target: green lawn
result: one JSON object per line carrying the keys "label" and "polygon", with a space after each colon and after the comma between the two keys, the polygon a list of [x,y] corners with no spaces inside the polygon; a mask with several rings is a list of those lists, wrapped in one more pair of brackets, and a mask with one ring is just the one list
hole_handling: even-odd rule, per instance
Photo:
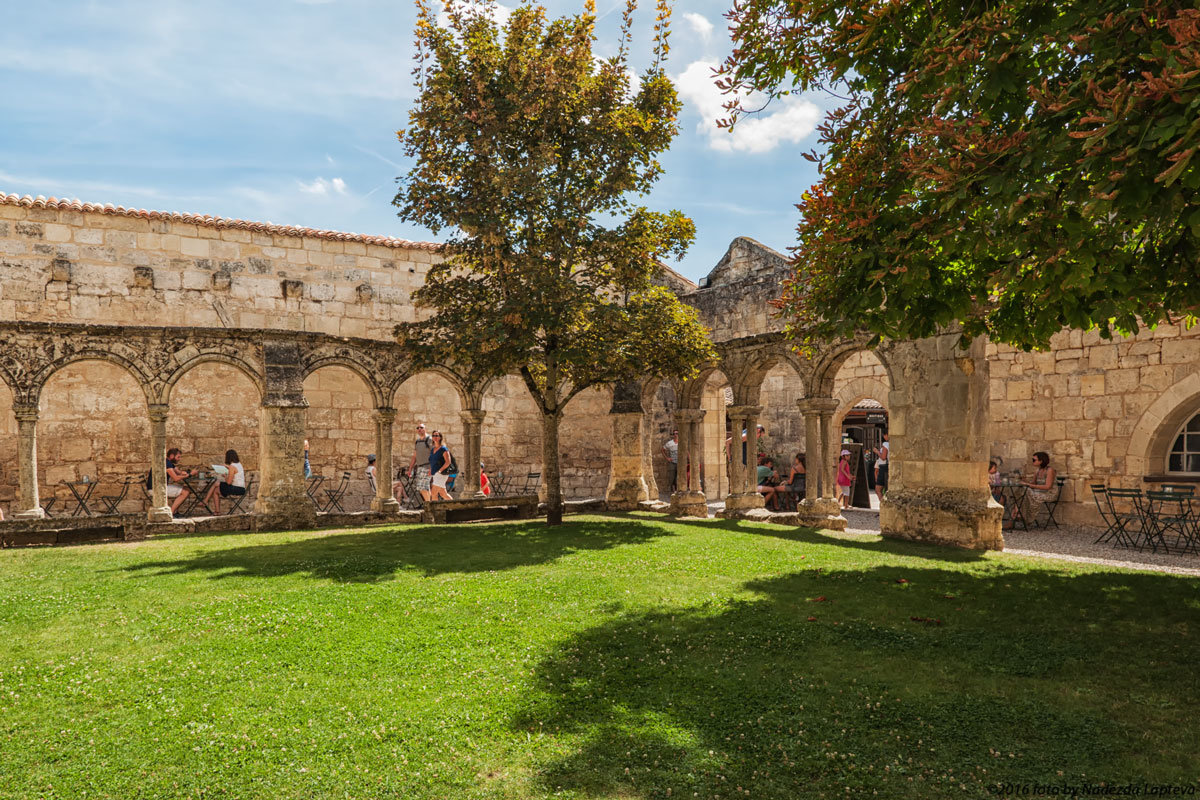
{"label": "green lawn", "polygon": [[138,543],[0,551],[0,797],[525,798],[530,797],[673,798],[989,797],[988,785],[1003,782],[1194,784],[1200,777],[1200,581],[722,521],[675,523],[635,516],[573,518],[559,530],[532,523],[170,538]]}

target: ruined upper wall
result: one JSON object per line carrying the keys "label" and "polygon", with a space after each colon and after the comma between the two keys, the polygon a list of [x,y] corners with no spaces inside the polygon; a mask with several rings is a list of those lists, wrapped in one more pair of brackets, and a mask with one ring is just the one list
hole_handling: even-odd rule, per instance
{"label": "ruined upper wall", "polygon": [[783,323],[773,317],[769,302],[779,297],[784,279],[790,274],[791,268],[785,255],[749,238],[741,237],[734,240],[720,262],[700,284],[700,288],[681,297],[684,301],[698,310],[702,321],[712,329],[712,337],[717,343],[760,334],[782,331]]}
{"label": "ruined upper wall", "polygon": [[438,244],[208,217],[133,210],[68,201],[36,200],[0,194],[0,320],[56,321],[306,330],[336,335],[390,339],[394,323],[415,318],[410,294],[423,283],[431,263],[440,259]]}

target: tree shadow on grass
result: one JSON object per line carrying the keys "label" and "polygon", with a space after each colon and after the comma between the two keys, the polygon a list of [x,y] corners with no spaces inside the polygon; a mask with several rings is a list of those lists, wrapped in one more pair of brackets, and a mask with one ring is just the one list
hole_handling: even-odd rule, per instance
{"label": "tree shadow on grass", "polygon": [[573,754],[536,765],[544,789],[600,797],[858,797],[986,797],[997,782],[1090,783],[1147,779],[1169,784],[1197,780],[1194,744],[1200,737],[1197,620],[1200,616],[1200,582],[1169,576],[1098,572],[881,568],[858,571],[805,571],[746,585],[758,598],[721,607],[682,608],[630,616],[587,630],[564,643],[539,666],[536,686],[511,723],[516,730],[564,734]]}
{"label": "tree shadow on grass", "polygon": [[206,572],[217,578],[246,576],[265,577],[300,575],[343,582],[374,582],[388,579],[400,570],[416,570],[427,576],[443,574],[497,571],[548,563],[580,551],[604,550],[624,545],[641,544],[670,533],[661,527],[634,520],[620,521],[573,521],[551,528],[543,522],[505,523],[478,525],[402,527],[349,534],[317,535],[280,544],[259,544],[201,552],[189,558],[142,563],[124,567],[124,571],[153,575]]}
{"label": "tree shadow on grass", "polygon": [[837,546],[866,551],[900,555],[950,563],[966,563],[984,559],[988,551],[976,550],[890,538],[872,539],[857,535],[834,535],[830,532],[815,528],[797,527],[774,523],[762,523],[715,518],[706,520],[694,519],[673,520],[674,524],[693,525],[710,529],[717,529],[806,543]]}

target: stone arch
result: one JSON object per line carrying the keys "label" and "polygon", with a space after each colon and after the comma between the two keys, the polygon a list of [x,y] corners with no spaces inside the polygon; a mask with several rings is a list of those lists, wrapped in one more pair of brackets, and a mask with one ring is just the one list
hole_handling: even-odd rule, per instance
{"label": "stone arch", "polygon": [[608,384],[599,384],[580,391],[563,408],[559,433],[560,468],[563,496],[567,499],[605,498],[611,468],[614,432],[610,412],[613,406],[613,387]]}
{"label": "stone arch", "polygon": [[30,390],[30,403],[35,406],[40,404],[42,391],[46,384],[54,375],[70,365],[84,361],[100,361],[113,364],[127,371],[142,391],[147,405],[158,403],[158,394],[151,380],[139,365],[119,354],[109,351],[93,349],[73,353],[49,363],[32,378]]}
{"label": "stone arch", "polygon": [[[37,431],[37,470],[44,500],[55,494],[63,504],[70,495],[61,485],[63,481],[77,481],[86,477],[93,481],[119,482],[129,475],[145,475],[150,468],[150,423],[147,387],[137,373],[115,359],[71,358],[58,360],[39,383]],[[122,511],[131,511],[140,505],[140,495],[126,496]]]}
{"label": "stone arch", "polygon": [[375,408],[388,407],[390,398],[394,392],[387,392],[374,374],[360,363],[351,358],[341,355],[329,355],[318,357],[305,363],[304,370],[300,380],[306,380],[320,369],[333,366],[344,368],[354,373],[363,380],[371,396]]}
{"label": "stone arch", "polygon": [[874,399],[882,404],[885,411],[889,411],[888,395],[890,391],[890,387],[878,379],[862,377],[854,379],[840,389],[834,398],[838,405],[833,418],[834,429],[839,430],[846,415],[857,403],[865,399]]}
{"label": "stone arch", "polygon": [[165,382],[161,390],[161,402],[169,404],[172,392],[175,386],[189,371],[206,363],[221,363],[235,368],[245,375],[253,384],[258,392],[260,399],[265,395],[265,388],[261,370],[255,368],[242,359],[223,353],[202,353],[179,365]]}
{"label": "stone arch", "polygon": [[1138,420],[1129,440],[1126,473],[1132,480],[1140,480],[1140,476],[1166,473],[1166,456],[1178,428],[1200,409],[1200,372],[1195,372],[1174,384],[1150,405]]}
{"label": "stone arch", "polygon": [[833,397],[835,381],[839,370],[848,358],[858,352],[869,351],[880,361],[887,375],[889,384],[894,387],[897,383],[887,347],[870,348],[863,339],[846,341],[834,344],[827,349],[816,354],[813,362],[812,377],[808,397]]}
{"label": "stone arch", "polygon": [[189,463],[204,465],[222,463],[225,452],[230,449],[236,451],[249,477],[256,478],[261,450],[262,390],[255,379],[238,360],[224,357],[208,358],[199,357],[189,361],[186,369],[180,369],[163,393],[164,401],[169,400],[169,411],[165,428],[168,446],[182,447]]}
{"label": "stone arch", "polygon": [[406,372],[391,383],[384,391],[384,396],[390,404],[395,405],[395,397],[403,385],[412,379],[424,374],[434,374],[446,380],[454,389],[458,396],[460,404],[463,409],[476,408],[480,397],[498,380],[503,380],[506,376],[491,379],[484,384],[483,390],[473,393],[468,390],[466,383],[458,373],[448,367],[441,365],[432,365],[415,371]]}

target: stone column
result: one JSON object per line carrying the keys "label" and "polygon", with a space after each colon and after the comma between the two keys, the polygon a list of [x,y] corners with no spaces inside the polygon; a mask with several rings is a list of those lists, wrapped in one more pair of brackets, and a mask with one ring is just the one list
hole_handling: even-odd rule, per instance
{"label": "stone column", "polygon": [[645,479],[644,424],[644,414],[641,403],[640,388],[636,383],[622,383],[614,387],[611,415],[613,430],[610,460],[610,479],[606,492],[606,503],[608,510],[632,510],[637,508],[639,502],[650,499],[649,489]]}
{"label": "stone column", "polygon": [[823,497],[830,500],[837,501],[837,494],[836,476],[839,459],[841,437],[839,433],[833,430],[832,419],[833,414],[836,409],[836,402],[831,401],[818,401],[817,411],[819,415],[821,443],[823,456],[822,461],[823,470],[822,481]]}
{"label": "stone column", "polygon": [[[764,497],[757,492],[757,423],[762,410],[759,406],[728,406],[725,412],[732,422],[731,427],[732,437],[730,457],[731,469],[731,493],[726,499],[726,512],[737,512],[764,507]],[[744,462],[741,435],[743,429],[747,430],[746,453]]]}
{"label": "stone column", "polygon": [[389,406],[375,409],[374,418],[375,423],[377,463],[376,474],[376,492],[371,504],[371,510],[388,514],[396,514],[400,509],[400,505],[391,492],[391,487],[395,468],[393,462],[393,443],[394,435],[393,426],[397,411]]}
{"label": "stone column", "polygon": [[954,330],[926,339],[891,343],[886,354],[893,382],[889,398],[889,488],[880,508],[880,526],[884,536],[959,546],[974,549],[1004,549],[1001,527],[1002,507],[992,499],[986,473],[991,442],[989,428],[989,366],[985,356],[985,339],[977,338],[964,349],[959,347],[959,334]]}
{"label": "stone column", "polygon": [[19,480],[18,511],[14,514],[14,518],[43,518],[45,514],[40,504],[38,480],[36,429],[38,418],[38,407],[34,405],[14,405],[13,410],[18,423],[18,468]]}
{"label": "stone column", "polygon": [[151,426],[150,447],[151,481],[151,501],[146,520],[152,523],[170,522],[173,518],[167,494],[166,459],[166,430],[169,408],[167,404],[151,404],[148,409]]}
{"label": "stone column", "polygon": [[832,417],[837,405],[831,398],[816,398],[799,401],[799,406],[805,418],[806,430],[806,497],[798,506],[798,521],[799,525],[835,530],[845,530],[847,522],[841,514],[838,502],[834,499],[836,466],[835,448],[840,442],[840,437],[835,437],[832,428]]}
{"label": "stone column", "polygon": [[260,486],[254,513],[276,518],[268,527],[307,527],[315,521],[315,508],[306,491],[303,464],[303,446],[306,424],[306,403],[300,398],[302,405],[284,402],[265,402],[261,409],[260,442]]}
{"label": "stone column", "polygon": [[675,414],[675,422],[680,434],[677,484],[684,487],[672,495],[669,513],[676,516],[692,516],[707,517],[707,498],[700,490],[700,482],[699,475],[701,448],[699,427],[705,412],[699,409],[678,409]]}
{"label": "stone column", "polygon": [[484,497],[480,484],[481,441],[482,427],[487,412],[480,409],[469,409],[459,413],[464,427],[464,464],[460,467],[460,471],[456,484],[460,485],[460,499]]}
{"label": "stone column", "polygon": [[804,415],[806,434],[806,495],[805,500],[812,504],[821,498],[820,491],[824,459],[822,452],[818,414],[807,407],[807,401],[800,401],[799,404]]}

